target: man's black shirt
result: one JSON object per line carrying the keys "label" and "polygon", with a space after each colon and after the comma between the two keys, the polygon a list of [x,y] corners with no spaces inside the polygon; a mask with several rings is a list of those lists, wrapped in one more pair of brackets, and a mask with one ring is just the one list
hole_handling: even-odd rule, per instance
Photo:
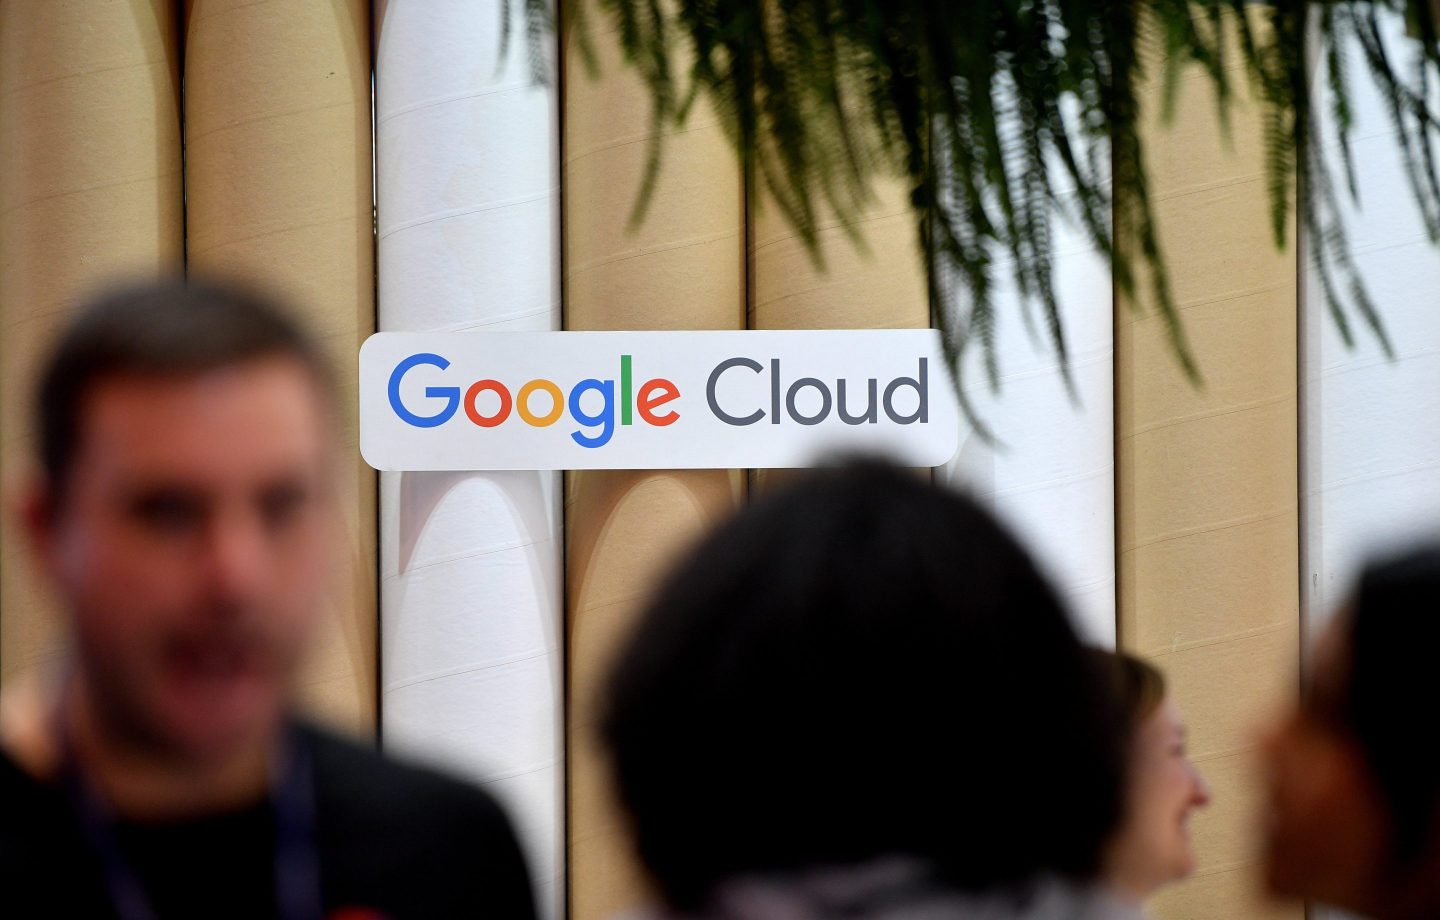
{"label": "man's black shirt", "polygon": [[[497,920],[535,920],[528,875],[507,818],[485,793],[439,774],[395,763],[366,748],[308,727],[302,730],[313,764],[316,848],[326,917],[397,920],[478,917]],[[114,841],[160,918],[267,918],[276,917],[275,851],[276,817],[268,800],[243,810],[180,822],[145,824],[121,822],[113,827]],[[37,781],[0,750],[0,897],[7,917],[112,918],[101,860],[86,840],[61,785]]]}

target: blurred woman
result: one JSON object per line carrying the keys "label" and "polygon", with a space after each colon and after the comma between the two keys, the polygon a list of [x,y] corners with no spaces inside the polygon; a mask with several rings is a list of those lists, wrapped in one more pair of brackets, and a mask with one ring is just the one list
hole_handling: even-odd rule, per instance
{"label": "blurred woman", "polygon": [[1082,649],[1055,594],[1019,545],[973,502],[885,465],[860,464],[813,474],[759,499],[700,545],[669,578],[613,669],[602,729],[643,860],[674,915],[755,919],[946,917],[994,920],[1088,920],[1135,916],[1096,884],[1103,851],[1120,815],[1124,730],[1103,668]]}
{"label": "blurred woman", "polygon": [[1363,572],[1349,608],[1341,613],[1316,647],[1311,679],[1299,705],[1267,735],[1265,748],[1269,785],[1267,876],[1277,894],[1317,899],[1383,920],[1440,917],[1440,733],[1434,728],[1440,636],[1440,544],[1371,565]]}
{"label": "blurred woman", "polygon": [[1187,756],[1185,727],[1173,702],[1167,698],[1164,677],[1154,666],[1129,654],[1105,654],[1113,664],[1118,693],[1129,732],[1129,765],[1124,813],[1120,826],[1106,853],[1105,876],[1110,887],[1123,899],[1138,906],[1160,888],[1188,877],[1194,871],[1195,859],[1189,833],[1189,820],[1194,811],[1209,804],[1209,787]]}

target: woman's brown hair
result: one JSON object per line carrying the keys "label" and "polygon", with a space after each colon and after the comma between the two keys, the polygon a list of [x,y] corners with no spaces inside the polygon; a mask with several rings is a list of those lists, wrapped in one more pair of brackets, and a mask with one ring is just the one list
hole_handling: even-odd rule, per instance
{"label": "woman's brown hair", "polygon": [[1123,652],[1115,652],[1112,657],[1114,662],[1113,672],[1115,685],[1122,712],[1131,731],[1157,711],[1167,695],[1164,676],[1155,666],[1136,656]]}

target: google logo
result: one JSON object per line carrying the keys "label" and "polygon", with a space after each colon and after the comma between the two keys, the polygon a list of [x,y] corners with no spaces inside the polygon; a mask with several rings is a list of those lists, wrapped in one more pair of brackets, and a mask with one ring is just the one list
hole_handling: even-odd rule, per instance
{"label": "google logo", "polygon": [[[477,379],[466,387],[429,385],[422,390],[425,398],[439,401],[427,415],[405,404],[401,391],[405,376],[416,367],[429,366],[443,371],[451,367],[448,358],[424,351],[398,361],[388,379],[389,404],[398,418],[415,428],[438,428],[463,411],[466,418],[481,429],[497,428],[514,415],[531,428],[548,428],[568,413],[579,426],[569,436],[580,447],[599,448],[611,442],[617,427],[631,426],[636,420],[653,427],[669,427],[681,418],[677,408],[665,408],[682,396],[674,381],[656,377],[635,386],[631,355],[621,355],[618,382],[613,379],[584,378],[572,386],[567,395],[555,381],[541,377],[526,381],[515,392],[496,378]],[[705,380],[706,403],[714,420],[733,428],[748,427],[764,420],[777,425],[787,418],[797,425],[815,426],[833,417],[846,426],[877,425],[882,417],[898,426],[928,423],[929,389],[927,358],[919,357],[915,376],[897,376],[882,388],[873,376],[856,388],[842,376],[831,383],[809,375],[787,382],[780,359],[772,358],[767,365],[748,357],[730,357],[718,362]],[[757,400],[759,386],[733,388],[723,400],[719,393],[723,383],[748,374],[762,375],[769,400]],[[600,405],[598,411],[586,411],[586,395],[597,393]],[[905,409],[900,406],[901,392],[912,394]],[[487,393],[486,410],[481,409],[481,396]]]}
{"label": "google logo", "polygon": [[936,466],[949,460],[960,440],[960,408],[939,336],[933,329],[883,330],[546,331],[379,332],[360,347],[358,370],[359,447],[369,466],[390,471],[802,468],[839,451],[880,452],[908,466]]}
{"label": "google logo", "polygon": [[[422,365],[447,370],[451,362],[436,353],[417,353],[397,363],[388,381],[388,401],[401,420],[417,428],[436,428],[451,420],[463,406],[466,417],[480,428],[493,428],[505,423],[513,411],[527,425],[543,429],[557,423],[568,408],[570,415],[585,428],[600,428],[599,433],[572,432],[570,437],[583,448],[600,448],[609,442],[615,433],[616,381],[586,378],[573,385],[567,398],[556,382],[541,377],[527,381],[514,394],[500,381],[486,378],[475,381],[462,393],[457,386],[426,386],[424,396],[443,401],[438,411],[423,416],[406,407],[401,398],[401,383],[407,372]],[[633,390],[631,355],[620,356],[620,426],[632,426],[635,414],[647,425],[662,427],[673,424],[680,416],[676,410],[656,411],[680,397],[678,386],[665,378],[651,378]],[[479,411],[478,398],[487,391],[498,397],[499,407],[488,415]],[[592,390],[601,396],[602,408],[597,414],[584,411],[583,397]],[[534,409],[538,401],[543,413]]]}

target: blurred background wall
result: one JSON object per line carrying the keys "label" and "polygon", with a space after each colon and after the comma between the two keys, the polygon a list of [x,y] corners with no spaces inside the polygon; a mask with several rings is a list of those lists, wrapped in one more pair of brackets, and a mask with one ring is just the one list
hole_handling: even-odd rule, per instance
{"label": "blurred background wall", "polygon": [[[48,340],[78,300],[114,279],[182,272],[185,242],[182,179],[180,18],[171,0],[130,0],[103,3],[63,0],[0,4],[0,476],[10,485],[26,473],[34,453],[28,393]],[[0,680],[55,659],[63,652],[63,635],[54,610],[34,577],[12,512],[0,524]]]}
{"label": "blurred background wall", "polygon": [[[631,214],[644,180],[654,134],[647,88],[622,62],[618,34],[596,15],[589,32],[597,69],[589,74],[575,34],[563,35],[565,329],[582,330],[696,329],[729,330],[745,328],[744,199],[740,171],[714,111],[697,105],[685,129],[660,137],[665,157],[646,220],[632,229]],[[609,661],[644,602],[653,578],[700,533],[728,514],[745,495],[744,474],[725,470],[667,470],[659,471],[581,471],[566,474],[566,644],[568,671],[569,910],[572,917],[602,917],[643,904],[647,892],[594,733],[596,700]]]}
{"label": "blurred background wall", "polygon": [[234,278],[270,289],[294,304],[319,338],[339,376],[345,400],[339,422],[348,459],[339,482],[349,541],[325,635],[302,683],[306,700],[316,711],[356,731],[371,731],[376,719],[376,475],[359,459],[356,387],[359,345],[375,330],[370,18],[367,0],[186,0],[183,11],[185,250],[187,272]]}
{"label": "blurred background wall", "polygon": [[[568,34],[500,47],[500,0],[0,0],[0,473],[10,498],[32,464],[27,390],[53,329],[85,295],[113,279],[190,271],[239,277],[289,297],[324,340],[352,395],[358,346],[373,330],[890,328],[926,326],[931,300],[903,187],[882,187],[858,222],[860,246],[835,221],[821,229],[823,267],[741,173],[715,114],[699,104],[684,129],[666,135],[656,193],[643,223],[630,221],[652,139],[648,100],[599,17],[590,17],[598,68],[592,75]],[[1165,668],[1217,801],[1194,821],[1200,873],[1153,905],[1160,918],[1299,917],[1254,901],[1253,722],[1296,688],[1303,641],[1343,598],[1358,562],[1376,545],[1435,528],[1440,512],[1440,322],[1420,294],[1440,280],[1440,262],[1415,220],[1378,98],[1356,100],[1363,195],[1376,205],[1350,215],[1356,255],[1400,352],[1389,362],[1367,341],[1350,351],[1338,339],[1296,247],[1277,253],[1269,238],[1258,129],[1238,110],[1224,139],[1202,77],[1181,82],[1174,123],[1147,122],[1153,189],[1179,305],[1204,381],[1186,380],[1145,302],[1116,302],[1104,262],[1079,234],[1060,227],[1054,253],[1072,341],[1073,394],[1016,311],[1003,312],[997,388],[972,364],[959,377],[995,439],[968,430],[941,478],[973,489],[1037,549],[1091,640],[1140,652]],[[380,482],[357,455],[353,397],[340,418],[350,454],[343,481],[351,542],[328,634],[305,680],[306,702],[334,723],[485,782],[516,815],[547,917],[601,918],[646,899],[591,731],[597,680],[666,560],[775,477],[766,471],[386,475]],[[10,680],[61,655],[64,636],[8,513],[0,526],[0,679]],[[960,297],[941,269],[936,297]]]}
{"label": "blurred background wall", "polygon": [[1248,101],[1236,107],[1228,140],[1216,127],[1213,93],[1197,72],[1181,77],[1173,123],[1162,125],[1159,78],[1153,80],[1146,137],[1150,186],[1175,301],[1202,380],[1190,382],[1175,361],[1165,328],[1142,304],[1117,304],[1115,346],[1116,543],[1119,642],[1125,649],[1153,660],[1168,676],[1171,696],[1187,720],[1189,753],[1214,790],[1213,804],[1192,820],[1198,867],[1193,878],[1160,893],[1152,907],[1157,917],[1301,917],[1300,907],[1276,908],[1256,899],[1261,781],[1254,759],[1258,723],[1297,689],[1299,654],[1298,304],[1296,247],[1280,252],[1273,246],[1258,119]]}

